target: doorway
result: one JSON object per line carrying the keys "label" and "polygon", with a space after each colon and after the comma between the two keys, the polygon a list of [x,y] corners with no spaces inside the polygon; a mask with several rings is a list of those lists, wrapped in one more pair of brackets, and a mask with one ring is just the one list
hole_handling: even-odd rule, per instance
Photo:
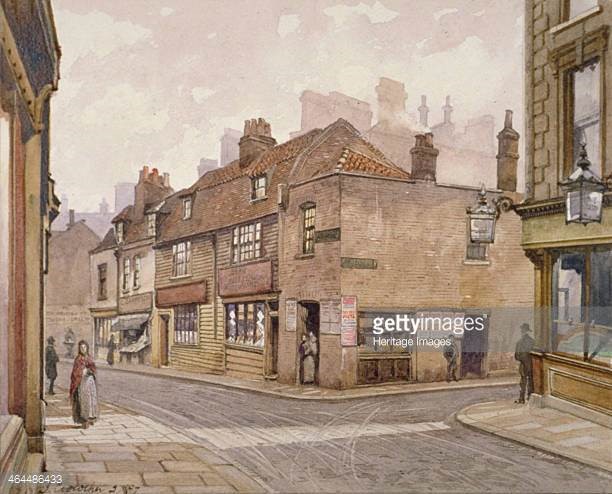
{"label": "doorway", "polygon": [[297,333],[298,339],[299,373],[299,380],[300,384],[319,384],[319,370],[320,350],[319,331],[320,307],[318,303],[314,302],[300,302],[298,305],[298,317],[299,325]]}
{"label": "doorway", "polygon": [[279,323],[278,316],[276,315],[270,317],[270,327],[269,336],[266,342],[266,378],[275,379],[278,374],[278,329]]}
{"label": "doorway", "polygon": [[160,318],[160,366],[169,366],[169,316],[163,314]]}
{"label": "doorway", "polygon": [[[464,332],[461,347],[461,367],[460,374],[462,378],[471,374],[480,377],[486,377],[486,360],[488,345],[488,326],[489,316],[485,320],[485,328],[481,331],[477,331],[473,330]],[[475,315],[470,317],[475,318],[483,316]]]}

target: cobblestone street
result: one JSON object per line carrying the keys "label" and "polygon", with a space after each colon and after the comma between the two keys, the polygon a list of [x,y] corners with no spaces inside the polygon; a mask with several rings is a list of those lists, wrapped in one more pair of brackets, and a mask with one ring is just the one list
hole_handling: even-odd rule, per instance
{"label": "cobblestone street", "polygon": [[[235,490],[250,492],[265,489],[277,492],[513,492],[609,492],[612,476],[602,471],[494,436],[469,429],[455,421],[454,413],[471,404],[514,397],[516,387],[498,387],[379,397],[336,402],[317,402],[285,399],[199,383],[114,371],[103,367],[98,370],[101,400],[113,404],[102,409],[102,420],[86,431],[71,428],[68,404],[61,399],[54,408],[61,410],[61,416],[49,418],[50,471],[69,471],[78,482],[101,482],[111,471],[114,482],[141,483],[145,486],[137,492],[173,492],[165,486],[173,479],[199,485],[176,485],[174,492],[223,492]],[[68,375],[69,366],[61,364],[60,379]],[[89,472],[78,471],[78,467],[95,469]],[[179,476],[175,468],[185,468]]]}

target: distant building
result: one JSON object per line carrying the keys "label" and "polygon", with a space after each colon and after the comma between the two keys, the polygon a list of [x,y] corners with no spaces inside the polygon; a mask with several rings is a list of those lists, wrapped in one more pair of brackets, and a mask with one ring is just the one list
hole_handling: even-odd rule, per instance
{"label": "distant building", "polygon": [[57,351],[60,356],[67,353],[63,345],[66,330],[71,329],[74,333],[77,341],[83,339],[92,345],[92,333],[89,322],[89,309],[91,302],[90,294],[89,253],[100,241],[100,237],[92,230],[84,220],[76,221],[74,211],[70,210],[69,219],[66,230],[54,232],[49,243],[49,275],[46,282],[47,294],[45,313],[47,324],[47,335],[55,338]]}
{"label": "distant building", "polygon": [[239,151],[238,144],[243,134],[238,130],[229,128],[225,128],[222,136],[220,139],[220,153],[219,166],[221,167],[237,159],[239,155]]}
{"label": "distant building", "polygon": [[114,209],[115,213],[119,212],[129,205],[133,204],[134,200],[134,192],[136,183],[128,182],[120,182],[115,185],[115,200]]}
{"label": "distant building", "polygon": [[106,233],[111,226],[111,221],[115,214],[123,209],[128,205],[132,204],[134,200],[134,195],[135,183],[122,182],[115,185],[115,211],[110,211],[108,201],[103,197],[97,212],[82,212],[76,211],[71,207],[68,196],[62,194],[59,218],[54,222],[53,229],[59,231],[65,230],[70,221],[69,212],[72,208],[74,216],[74,222],[85,221],[89,227],[101,238],[105,236]]}
{"label": "distant building", "polygon": [[305,90],[301,95],[300,100],[302,106],[301,121],[301,128],[298,132],[294,132],[290,134],[292,138],[316,128],[324,128],[339,118],[342,118],[352,123],[360,132],[364,132],[371,127],[372,113],[369,103],[343,94],[338,92],[331,92],[326,95],[309,90]]}
{"label": "distant building", "polygon": [[34,475],[42,470],[45,460],[44,434],[45,382],[43,355],[45,342],[44,293],[44,275],[48,266],[46,253],[51,232],[51,224],[58,214],[59,200],[55,195],[49,157],[51,134],[49,130],[50,98],[58,86],[60,50],[56,34],[51,4],[48,0],[13,1],[0,0],[0,291],[0,491],[20,491],[36,487],[8,483],[8,476]]}
{"label": "distant building", "polygon": [[198,178],[202,176],[205,173],[210,170],[212,170],[218,167],[218,161],[214,159],[201,158],[199,164],[197,168],[198,176]]}

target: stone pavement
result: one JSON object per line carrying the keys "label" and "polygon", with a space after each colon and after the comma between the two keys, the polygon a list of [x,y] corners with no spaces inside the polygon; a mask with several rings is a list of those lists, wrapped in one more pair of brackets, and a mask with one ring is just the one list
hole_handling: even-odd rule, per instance
{"label": "stone pavement", "polygon": [[60,392],[54,396],[47,396],[48,405],[46,427],[47,473],[62,475],[62,486],[49,486],[46,492],[125,492],[145,494],[265,492],[264,488],[237,467],[176,429],[161,424],[151,419],[108,404],[101,404],[100,418],[95,425],[85,430],[73,424],[67,392]]}
{"label": "stone pavement", "polygon": [[612,472],[612,429],[551,408],[540,408],[517,404],[511,401],[498,401],[473,405],[465,408],[456,415],[457,420],[470,427],[481,430],[558,455]]}
{"label": "stone pavement", "polygon": [[120,372],[131,372],[145,375],[170,378],[193,382],[199,382],[291,399],[310,400],[328,400],[333,401],[426,392],[514,385],[518,385],[518,376],[515,372],[507,371],[492,376],[485,379],[467,379],[456,382],[412,383],[400,383],[360,386],[345,390],[339,390],[309,386],[283,384],[273,381],[240,378],[234,378],[227,376],[185,371],[169,368],[157,368],[145,365],[118,363],[111,367],[105,361],[101,360],[95,364],[103,368]]}

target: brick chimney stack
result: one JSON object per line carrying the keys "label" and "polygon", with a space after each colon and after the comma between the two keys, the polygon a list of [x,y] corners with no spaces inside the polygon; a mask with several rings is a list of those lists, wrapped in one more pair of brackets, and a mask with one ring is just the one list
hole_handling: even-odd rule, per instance
{"label": "brick chimney stack", "polygon": [[412,158],[412,169],[411,174],[412,178],[422,180],[436,181],[436,163],[439,150],[434,147],[433,142],[433,133],[427,133],[425,134],[417,134],[415,137],[415,145],[410,151]]}
{"label": "brick chimney stack", "polygon": [[276,140],[271,136],[271,125],[262,118],[245,120],[243,136],[239,142],[239,159],[241,167],[248,164],[253,158],[270,148],[276,145]]}
{"label": "brick chimney stack", "polygon": [[512,128],[512,120],[513,112],[507,109],[505,115],[504,127],[497,135],[498,142],[497,167],[497,188],[506,191],[516,191],[517,183],[517,168],[519,156],[518,150],[520,134]]}
{"label": "brick chimney stack", "polygon": [[170,177],[168,173],[161,174],[157,168],[150,169],[145,164],[140,171],[139,176],[139,180],[134,189],[134,199],[135,215],[137,218],[142,217],[147,206],[163,199],[172,193],[173,191],[170,185]]}
{"label": "brick chimney stack", "polygon": [[426,95],[422,95],[421,98],[421,104],[418,108],[419,113],[420,117],[419,121],[422,126],[427,127],[428,127],[428,117],[429,109],[427,105],[427,99]]}
{"label": "brick chimney stack", "polygon": [[381,77],[375,89],[377,94],[378,108],[378,122],[392,125],[400,123],[406,111],[405,104],[407,96],[404,84],[400,82],[385,77]]}

